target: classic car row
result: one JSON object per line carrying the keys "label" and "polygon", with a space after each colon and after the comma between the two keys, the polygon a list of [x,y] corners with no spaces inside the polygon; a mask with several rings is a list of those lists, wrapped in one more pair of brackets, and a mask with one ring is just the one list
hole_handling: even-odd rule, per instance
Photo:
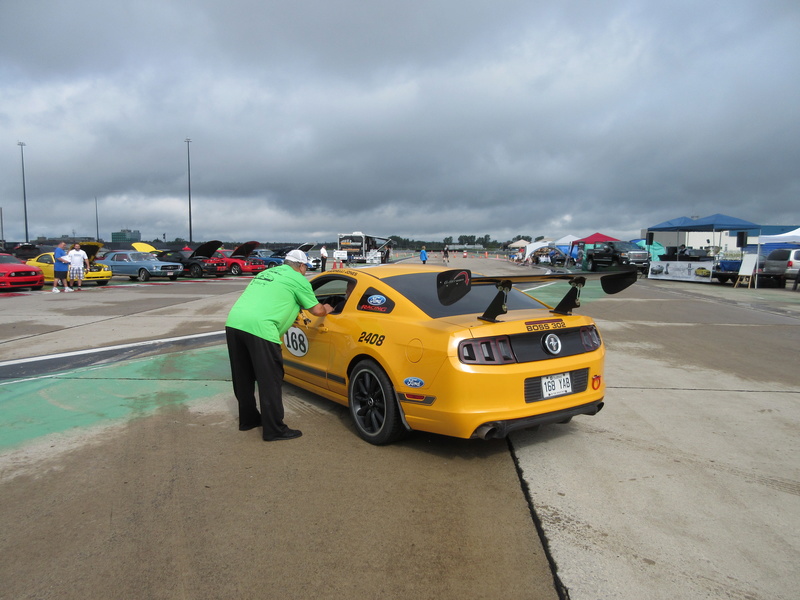
{"label": "classic car row", "polygon": [[[221,277],[227,275],[256,274],[266,269],[282,264],[286,253],[295,247],[281,248],[273,251],[258,250],[259,242],[250,241],[232,250],[221,248],[221,240],[212,240],[202,244],[193,250],[187,249],[176,250],[158,249],[147,243],[132,243],[133,249],[102,251],[103,244],[98,242],[83,242],[82,247],[89,257],[90,268],[84,275],[84,283],[94,283],[99,286],[106,285],[113,276],[126,276],[132,280],[148,281],[152,278],[163,277],[174,281],[181,276],[196,278],[207,276]],[[8,254],[1,263],[9,266],[3,267],[0,276],[0,289],[20,288],[29,287],[40,290],[44,282],[53,282],[54,252],[43,252],[32,256],[26,261]],[[309,270],[317,270],[320,264],[318,259],[309,259]],[[298,247],[306,252],[313,248],[314,244],[308,243]],[[20,272],[28,272],[33,279],[24,279]],[[43,278],[42,284],[37,283],[36,270]],[[18,269],[20,265],[29,269]]]}

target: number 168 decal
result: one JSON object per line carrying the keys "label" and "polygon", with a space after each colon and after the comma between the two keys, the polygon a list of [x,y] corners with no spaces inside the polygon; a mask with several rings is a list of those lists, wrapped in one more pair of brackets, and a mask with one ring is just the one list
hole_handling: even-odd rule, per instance
{"label": "number 168 decal", "polygon": [[292,327],[284,334],[283,341],[284,345],[289,352],[293,355],[299,357],[305,356],[308,352],[309,348],[309,343],[305,333],[300,329],[296,327]]}

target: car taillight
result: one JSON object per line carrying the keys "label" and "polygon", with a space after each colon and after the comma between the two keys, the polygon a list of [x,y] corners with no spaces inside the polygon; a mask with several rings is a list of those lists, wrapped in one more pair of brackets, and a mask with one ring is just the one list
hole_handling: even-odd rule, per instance
{"label": "car taillight", "polygon": [[792,268],[793,266],[793,261],[791,260],[789,260],[787,264],[787,268]]}
{"label": "car taillight", "polygon": [[586,351],[592,351],[597,349],[601,346],[601,341],[598,333],[596,327],[592,326],[584,326],[586,327],[581,327],[580,332],[581,343]]}
{"label": "car taillight", "polygon": [[493,337],[464,340],[459,344],[458,352],[460,362],[467,364],[507,364],[517,362],[512,350],[508,336]]}

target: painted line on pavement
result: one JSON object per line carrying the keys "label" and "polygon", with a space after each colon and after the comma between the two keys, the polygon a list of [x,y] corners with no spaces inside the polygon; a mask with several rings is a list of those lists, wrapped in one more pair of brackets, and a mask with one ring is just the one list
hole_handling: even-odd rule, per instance
{"label": "painted line on pavement", "polygon": [[224,335],[224,331],[217,331],[170,338],[166,338],[105,347],[61,353],[0,362],[0,368],[41,361],[59,359],[105,352],[124,350],[151,345],[165,344],[194,339]]}

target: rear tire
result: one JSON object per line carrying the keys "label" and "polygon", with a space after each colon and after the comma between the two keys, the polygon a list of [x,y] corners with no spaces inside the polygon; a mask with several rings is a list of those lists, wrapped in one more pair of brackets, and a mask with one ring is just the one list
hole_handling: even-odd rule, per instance
{"label": "rear tire", "polygon": [[597,266],[593,259],[588,259],[587,264],[588,270],[593,272],[597,270]]}
{"label": "rear tire", "polygon": [[103,286],[107,285],[108,281],[109,280],[104,280],[106,281],[97,281],[96,284],[98,286]]}
{"label": "rear tire", "polygon": [[394,389],[388,377],[382,369],[372,360],[363,360],[356,365],[351,374],[348,390],[350,412],[355,424],[357,433],[364,440],[375,445],[385,445],[401,439],[405,433]]}
{"label": "rear tire", "polygon": [[138,273],[138,277],[139,281],[146,282],[150,280],[150,274],[148,270],[143,268],[141,269],[140,269]]}

